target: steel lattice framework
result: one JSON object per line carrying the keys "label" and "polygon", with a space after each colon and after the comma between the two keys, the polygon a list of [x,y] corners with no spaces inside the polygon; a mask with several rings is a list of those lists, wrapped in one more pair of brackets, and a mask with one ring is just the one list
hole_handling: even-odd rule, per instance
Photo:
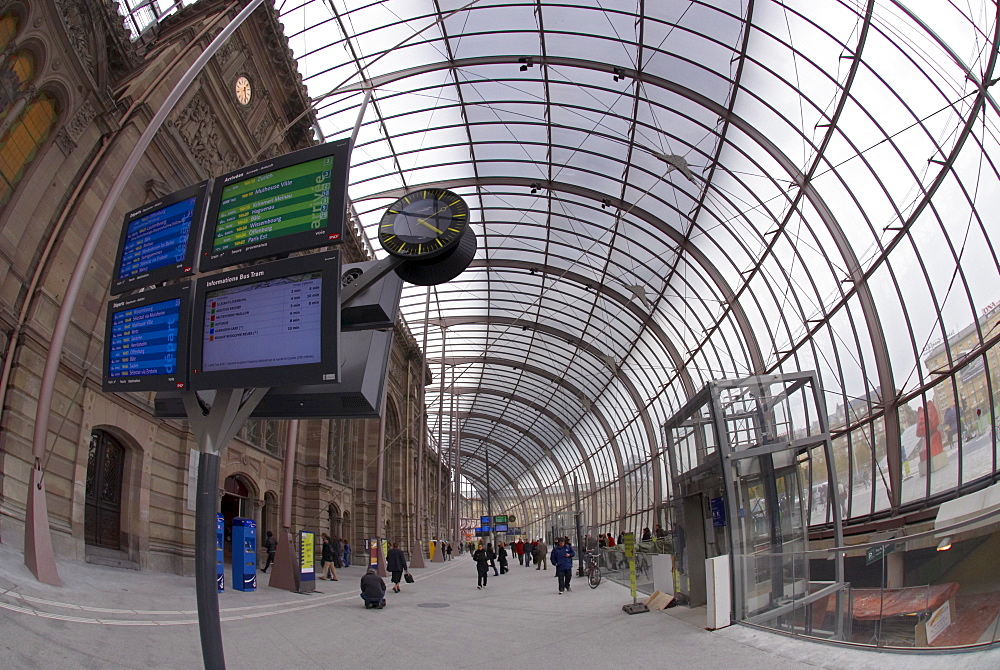
{"label": "steel lattice framework", "polygon": [[[322,139],[350,135],[367,91],[371,93],[353,154],[349,192],[354,224],[371,240],[383,208],[405,191],[442,185],[462,195],[472,208],[480,247],[472,267],[451,283],[430,289],[411,287],[404,291],[403,317],[419,343],[427,335],[427,356],[436,381],[426,389],[432,439],[447,458],[460,449],[462,474],[481,493],[486,485],[485,445],[490,444],[494,509],[548,515],[571,503],[570,481],[577,476],[594,520],[612,527],[646,525],[670,491],[661,466],[661,424],[710,379],[816,369],[834,428],[837,476],[853,488],[848,518],[859,521],[929,504],[997,478],[996,417],[1000,327],[996,212],[1000,211],[996,101],[998,21],[996,1],[729,0],[666,2],[639,0],[392,0],[275,0],[288,39],[312,99]],[[918,432],[916,410],[934,401],[949,428],[950,466],[927,476],[909,477]]]}

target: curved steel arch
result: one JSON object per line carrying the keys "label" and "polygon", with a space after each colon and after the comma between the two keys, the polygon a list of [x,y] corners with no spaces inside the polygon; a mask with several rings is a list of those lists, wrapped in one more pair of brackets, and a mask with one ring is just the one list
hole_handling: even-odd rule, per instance
{"label": "curved steel arch", "polygon": [[[484,443],[492,444],[509,454],[522,464],[525,468],[525,473],[530,473],[530,476],[535,480],[542,503],[543,509],[548,511],[552,509],[548,496],[537,475],[530,467],[528,463],[516,452],[508,451],[506,446],[486,437],[473,433],[466,436]],[[459,449],[459,456],[486,463],[485,457],[480,455],[476,452],[471,452],[461,449]],[[527,498],[519,489],[516,482],[509,476],[509,472],[505,471],[512,490],[517,492],[523,505],[525,505]],[[526,505],[523,509],[527,510]],[[482,481],[477,478],[476,481]]]}
{"label": "curved steel arch", "polygon": [[[658,446],[652,427],[652,423],[644,403],[628,377],[615,370],[614,374],[628,393],[637,409],[637,415],[647,434],[648,445],[653,469],[653,496],[655,508],[659,506],[662,493],[658,462]],[[536,366],[519,361],[512,361],[504,358],[487,356],[477,356],[473,357],[447,357],[443,359],[430,359],[446,365],[464,364],[472,362],[490,365],[516,366],[567,389],[576,397],[581,397],[582,391],[568,382],[564,378]],[[592,406],[590,410],[598,420],[608,435],[614,434],[608,421]],[[624,475],[625,469],[621,457],[621,449],[615,444],[614,453],[620,473]]]}
{"label": "curved steel arch", "polygon": [[[552,421],[562,430],[564,435],[576,448],[580,455],[580,461],[586,469],[587,474],[592,490],[596,489],[596,480],[592,463],[584,447],[570,427],[561,417],[544,406],[523,396],[503,392],[498,390],[481,388],[469,386],[453,388],[450,392],[456,395],[472,394],[481,395],[494,395],[503,399],[516,402],[532,409]],[[624,492],[620,490],[620,519],[625,517],[625,503]],[[612,434],[608,440],[618,440]],[[568,487],[568,481],[564,481],[563,485]],[[606,426],[606,421],[602,421],[602,427]],[[617,443],[614,448],[618,450]]]}
{"label": "curved steel arch", "polygon": [[[708,258],[687,237],[647,210],[633,203],[618,201],[615,206],[628,210],[630,215],[650,225],[677,244],[677,253],[683,252],[691,257],[712,281],[724,299],[724,304],[735,320],[747,346],[753,374],[762,374],[766,367],[758,342],[748,318],[738,300],[739,293],[733,290]],[[466,177],[412,185],[406,188],[396,188],[369,195],[357,201],[362,202],[369,199],[396,199],[409,190],[434,187],[453,189],[465,186],[480,188],[486,186],[518,186],[530,188],[540,180],[527,177],[491,177]],[[545,189],[565,192],[600,202],[607,194],[578,185],[565,182],[549,181],[544,184]],[[692,396],[696,389],[684,387],[687,393]],[[706,340],[718,326],[705,334]],[[690,361],[689,355],[685,362]]]}

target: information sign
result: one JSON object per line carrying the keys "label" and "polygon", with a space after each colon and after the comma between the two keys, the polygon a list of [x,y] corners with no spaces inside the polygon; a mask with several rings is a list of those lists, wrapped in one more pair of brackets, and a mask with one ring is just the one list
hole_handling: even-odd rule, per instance
{"label": "information sign", "polygon": [[630,532],[631,533],[624,533],[624,553],[626,557],[631,558],[635,557],[635,534]]}
{"label": "information sign", "polygon": [[218,178],[213,189],[202,246],[200,270],[214,269],[272,255],[341,243],[344,223],[347,163],[347,140],[309,148],[244,168]]}
{"label": "information sign", "polygon": [[489,516],[481,516],[481,524],[484,525],[488,525],[492,522]]}
{"label": "information sign", "polygon": [[507,515],[496,515],[494,518],[494,522],[497,524],[504,524],[508,523],[508,519]]}
{"label": "information sign", "polygon": [[191,286],[186,282],[180,285],[148,291],[138,295],[114,299],[109,304],[106,324],[104,374],[102,388],[106,391],[140,391],[185,389],[187,381],[187,349]]}
{"label": "information sign", "polygon": [[866,550],[866,565],[869,565],[883,559],[887,555],[895,550],[895,543],[887,543],[887,544],[870,547]]}
{"label": "information sign", "polygon": [[162,281],[179,278],[193,273],[196,241],[204,215],[207,196],[207,182],[203,182],[149,203],[126,214],[119,243],[110,290],[112,296],[140,286],[150,286]]}
{"label": "information sign", "polygon": [[341,362],[338,357],[340,333],[338,317],[340,277],[339,251],[296,257],[204,278],[198,282],[195,301],[195,334],[191,349],[191,387],[196,390],[250,387],[279,387],[336,382],[340,379]]}
{"label": "information sign", "polygon": [[299,531],[299,538],[298,592],[303,593],[314,592],[316,587],[315,570],[315,534],[308,531]]}
{"label": "information sign", "polygon": [[637,596],[636,563],[635,560],[635,533],[624,533],[624,556],[628,559],[629,571],[629,577],[630,593],[634,601]]}
{"label": "information sign", "polygon": [[710,500],[710,504],[712,516],[713,527],[722,527],[726,526],[726,511],[723,497],[715,497]]}
{"label": "information sign", "polygon": [[[272,280],[209,292],[206,299],[203,341],[202,370],[206,372],[225,370],[321,362],[321,311],[322,281],[320,272],[311,272]],[[273,346],[280,340],[281,348]]]}
{"label": "information sign", "polygon": [[506,533],[508,530],[508,525],[504,523],[498,523],[495,527],[495,532],[500,533]]}

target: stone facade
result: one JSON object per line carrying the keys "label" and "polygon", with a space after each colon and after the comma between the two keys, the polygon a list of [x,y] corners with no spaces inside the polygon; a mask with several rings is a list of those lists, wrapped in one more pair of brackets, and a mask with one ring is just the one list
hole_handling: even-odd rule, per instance
{"label": "stone facade", "polygon": [[[154,418],[151,393],[105,394],[100,391],[105,312],[120,223],[124,213],[153,198],[243,165],[313,144],[308,98],[271,5],[265,2],[224,46],[182,97],[133,172],[94,254],[73,313],[55,386],[44,472],[50,526],[56,555],[141,569],[193,573],[194,514],[190,493],[197,461],[197,444],[184,421]],[[112,0],[0,0],[0,14],[15,14],[18,28],[9,49],[29,50],[37,66],[31,88],[55,97],[58,113],[57,125],[26,168],[10,200],[0,210],[0,344],[4,361],[0,381],[0,541],[21,547],[32,456],[32,435],[42,373],[55,321],[79,253],[108,191],[140,135],[177,81],[233,15],[228,2],[205,0],[176,13],[133,43]],[[399,325],[392,349],[385,434],[386,489],[381,502],[376,500],[376,460],[380,449],[378,420],[299,422],[291,528],[343,534],[356,548],[376,534],[375,512],[381,503],[390,537],[414,548],[417,537],[443,537],[449,518],[449,470],[431,453],[420,464],[417,453],[422,354],[405,326]],[[279,528],[283,481],[283,444],[288,422],[261,422],[248,427],[228,447],[221,461],[220,506],[237,498],[240,512],[257,519],[261,531]],[[87,483],[94,481],[95,435],[121,447],[117,549],[100,548],[88,539]],[[345,263],[366,260],[363,244],[352,233],[342,246]],[[232,86],[241,74],[255,83],[250,105],[239,105]],[[425,512],[418,521],[416,481],[423,466]]]}

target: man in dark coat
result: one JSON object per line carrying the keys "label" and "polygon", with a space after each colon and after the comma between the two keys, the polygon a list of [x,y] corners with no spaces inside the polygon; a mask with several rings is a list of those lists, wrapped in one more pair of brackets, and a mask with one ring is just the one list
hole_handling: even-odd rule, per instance
{"label": "man in dark coat", "polygon": [[373,608],[382,609],[385,605],[384,594],[385,596],[386,586],[383,580],[377,575],[373,569],[369,569],[365,575],[361,578],[361,596],[365,603],[366,608]]}
{"label": "man in dark coat", "polygon": [[401,589],[400,586],[400,581],[403,574],[407,569],[406,561],[404,553],[399,547],[398,543],[393,543],[386,556],[386,567],[390,574],[394,592],[399,593]]}
{"label": "man in dark coat", "polygon": [[559,538],[557,545],[553,548],[550,559],[556,570],[556,575],[558,579],[558,586],[560,596],[564,590],[571,591],[570,584],[573,567],[573,560],[575,553],[572,547],[566,543],[565,538]]}

